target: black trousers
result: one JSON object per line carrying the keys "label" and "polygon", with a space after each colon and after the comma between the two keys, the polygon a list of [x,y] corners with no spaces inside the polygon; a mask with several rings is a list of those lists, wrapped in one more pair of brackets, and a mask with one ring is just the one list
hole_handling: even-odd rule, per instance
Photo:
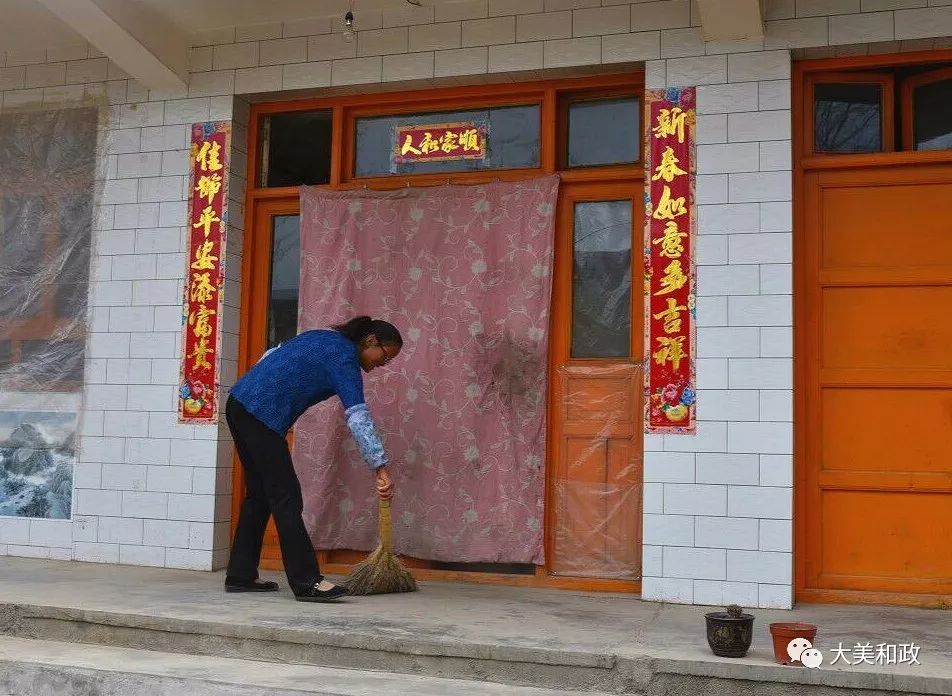
{"label": "black trousers", "polygon": [[247,411],[241,403],[229,396],[226,406],[226,419],[245,473],[246,495],[241,508],[227,571],[228,576],[240,580],[257,579],[262,544],[268,518],[273,515],[280,542],[282,557],[290,587],[295,594],[300,594],[322,580],[314,550],[302,518],[303,502],[300,484],[293,466],[290,452],[285,438],[270,429]]}

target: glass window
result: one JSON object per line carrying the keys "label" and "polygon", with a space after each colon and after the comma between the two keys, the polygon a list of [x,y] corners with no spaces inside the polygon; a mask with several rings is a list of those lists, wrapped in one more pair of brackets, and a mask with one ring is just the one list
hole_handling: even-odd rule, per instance
{"label": "glass window", "polygon": [[572,167],[632,163],[639,161],[640,129],[640,100],[634,97],[625,98],[575,102],[568,106],[568,133],[567,166]]}
{"label": "glass window", "polygon": [[814,149],[818,152],[837,152],[848,153],[879,152],[883,150],[882,135],[882,86],[878,83],[828,83],[815,85],[814,98]]}
{"label": "glass window", "polygon": [[260,185],[270,187],[328,184],[330,179],[332,111],[296,112],[270,115],[263,119],[261,163],[262,178]]}
{"label": "glass window", "polygon": [[[534,168],[540,165],[540,107],[536,105],[488,108],[478,110],[361,118],[356,119],[355,175],[359,177],[459,172],[492,169]],[[397,148],[396,136],[398,128],[405,126],[450,123],[473,123],[484,128],[486,133],[486,156],[482,159],[466,159],[429,162],[412,162],[395,163],[393,157]]]}
{"label": "glass window", "polygon": [[574,239],[572,356],[578,358],[607,357],[628,357],[630,352],[631,308],[631,284],[632,201],[628,200],[576,203],[574,211]]}
{"label": "glass window", "polygon": [[277,215],[272,218],[272,248],[271,277],[268,316],[268,349],[297,335],[297,320],[299,285],[300,244],[298,215]]}
{"label": "glass window", "polygon": [[933,150],[952,149],[952,78],[927,84],[916,88],[914,94],[914,134],[916,150]]}

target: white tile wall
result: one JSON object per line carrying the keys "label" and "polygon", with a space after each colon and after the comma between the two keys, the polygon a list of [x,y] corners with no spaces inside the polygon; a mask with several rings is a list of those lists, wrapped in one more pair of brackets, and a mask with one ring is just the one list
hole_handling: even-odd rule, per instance
{"label": "white tile wall", "polygon": [[[84,46],[10,53],[0,59],[0,109],[33,108],[88,96],[101,100],[109,118],[101,138],[104,184],[96,218],[85,419],[75,473],[76,507],[72,523],[0,519],[0,552],[97,561],[207,569],[227,556],[231,456],[227,429],[177,424],[173,410],[179,358],[181,281],[184,275],[188,124],[213,118],[234,121],[230,235],[239,240],[243,229],[244,154],[248,104],[234,94],[439,78],[448,83],[494,73],[644,61],[648,86],[698,85],[698,374],[700,423],[697,435],[645,438],[644,598],[667,601],[790,607],[792,456],[791,175],[790,48],[818,55],[927,49],[936,37],[952,36],[952,5],[908,0],[765,0],[766,39],[704,45],[686,0],[465,0],[425,8],[406,7],[360,12],[357,41],[344,42],[338,17],[206,31],[195,38],[188,89],[162,92],[144,90],[95,49]],[[230,244],[222,374],[233,380],[240,248]]]}

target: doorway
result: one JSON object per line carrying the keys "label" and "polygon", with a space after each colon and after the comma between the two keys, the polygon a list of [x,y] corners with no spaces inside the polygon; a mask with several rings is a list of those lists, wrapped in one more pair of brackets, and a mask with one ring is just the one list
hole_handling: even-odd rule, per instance
{"label": "doorway", "polygon": [[[426,559],[403,559],[418,578],[628,592],[640,591],[641,540],[643,311],[640,284],[643,179],[641,109],[642,75],[630,74],[516,85],[510,84],[253,105],[250,126],[249,225],[245,238],[239,373],[249,368],[266,349],[297,333],[299,184],[345,189],[363,186],[381,190],[442,184],[480,184],[497,179],[512,181],[559,173],[561,182],[556,224],[550,333],[545,537],[546,565],[437,563]],[[390,156],[394,126],[485,119],[499,144],[482,159],[395,165]],[[319,559],[328,573],[346,572],[365,553],[343,549],[317,550]],[[280,568],[280,554],[273,526],[269,526],[263,551],[263,566]],[[240,504],[241,470],[236,465],[233,508]]]}

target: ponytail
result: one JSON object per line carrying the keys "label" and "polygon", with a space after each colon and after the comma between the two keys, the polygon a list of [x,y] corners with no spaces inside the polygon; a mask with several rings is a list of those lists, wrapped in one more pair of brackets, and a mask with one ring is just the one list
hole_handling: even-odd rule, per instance
{"label": "ponytail", "polygon": [[342,324],[331,327],[342,334],[355,344],[359,344],[367,336],[373,333],[381,344],[394,344],[401,348],[403,344],[403,339],[397,328],[388,322],[381,320],[374,320],[367,316],[358,316]]}

